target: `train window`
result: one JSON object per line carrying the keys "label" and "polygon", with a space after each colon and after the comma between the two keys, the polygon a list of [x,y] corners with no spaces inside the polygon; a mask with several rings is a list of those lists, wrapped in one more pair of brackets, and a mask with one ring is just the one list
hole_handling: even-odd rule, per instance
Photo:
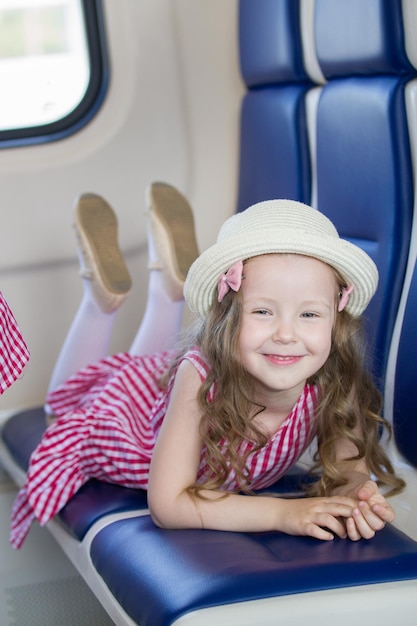
{"label": "train window", "polygon": [[98,109],[104,97],[108,81],[108,66],[105,51],[104,30],[101,0],[0,0],[0,148],[55,140],[66,136],[84,126]]}

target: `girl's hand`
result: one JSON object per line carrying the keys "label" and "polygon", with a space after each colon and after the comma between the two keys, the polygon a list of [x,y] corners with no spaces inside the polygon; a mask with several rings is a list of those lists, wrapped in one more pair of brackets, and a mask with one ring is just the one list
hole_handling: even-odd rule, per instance
{"label": "girl's hand", "polygon": [[369,539],[373,537],[376,532],[384,528],[385,524],[393,521],[395,517],[395,513],[393,509],[385,498],[381,493],[376,483],[370,479],[365,481],[357,487],[356,496],[359,504],[354,508],[352,517],[348,518],[346,524],[347,535],[352,541],[356,541],[362,538]]}
{"label": "girl's hand", "polygon": [[280,500],[280,518],[278,530],[291,535],[302,535],[311,536],[323,540],[333,540],[335,535],[341,538],[347,538],[346,526],[343,522],[343,519],[347,520],[352,519],[353,513],[358,504],[354,499],[343,496],[333,496],[329,497],[320,497]]}

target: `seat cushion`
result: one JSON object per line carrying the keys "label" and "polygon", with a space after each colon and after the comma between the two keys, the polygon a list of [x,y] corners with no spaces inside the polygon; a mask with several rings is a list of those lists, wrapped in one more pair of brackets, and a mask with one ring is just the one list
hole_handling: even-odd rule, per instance
{"label": "seat cushion", "polygon": [[417,578],[417,543],[389,525],[371,541],[354,542],[338,539],[331,542],[323,542],[307,537],[294,537],[279,533],[239,533],[204,530],[163,530],[156,527],[148,515],[126,519],[109,524],[96,535],[91,544],[91,557],[95,568],[117,600],[134,621],[144,626],[167,626],[184,614],[199,609],[238,602],[327,589]]}

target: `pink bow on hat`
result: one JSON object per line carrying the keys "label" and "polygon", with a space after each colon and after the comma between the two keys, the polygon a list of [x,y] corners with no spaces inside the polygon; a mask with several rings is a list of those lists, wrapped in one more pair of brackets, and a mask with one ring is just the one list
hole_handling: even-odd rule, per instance
{"label": "pink bow on hat", "polygon": [[350,296],[354,289],[353,285],[348,286],[350,287],[343,287],[343,288],[340,294],[340,298],[338,306],[338,312],[341,312],[347,306],[349,299]]}
{"label": "pink bow on hat", "polygon": [[223,298],[229,291],[231,289],[236,292],[240,289],[242,278],[243,267],[243,263],[241,260],[236,262],[230,267],[228,271],[220,276],[217,283],[218,289],[218,302],[222,302]]}

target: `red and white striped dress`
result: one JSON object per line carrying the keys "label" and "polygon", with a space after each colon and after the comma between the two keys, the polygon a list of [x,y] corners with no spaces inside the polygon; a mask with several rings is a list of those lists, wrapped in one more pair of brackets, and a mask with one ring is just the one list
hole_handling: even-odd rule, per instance
{"label": "red and white striped dress", "polygon": [[0,293],[0,395],[11,386],[14,381],[19,378],[29,358],[29,352],[26,344],[21,334],[16,321],[10,308],[1,292]]}
{"label": "red and white striped dress", "polygon": [[[35,517],[43,526],[58,512],[88,479],[94,478],[133,488],[147,489],[150,463],[154,446],[166,412],[176,375],[175,370],[166,389],[160,390],[158,379],[168,368],[173,354],[165,353],[149,356],[134,356],[122,353],[102,360],[81,370],[48,396],[47,401],[59,419],[45,432],[41,442],[32,455],[25,485],[18,494],[12,511],[11,544],[17,548],[21,546]],[[314,408],[318,392],[314,386],[306,386],[288,418],[263,448],[249,457],[251,487],[255,489],[267,487],[283,475],[297,460],[312,440],[314,429]],[[183,358],[189,360],[197,370],[202,381],[207,377],[209,366],[198,349],[187,351]],[[203,449],[196,480],[201,481],[207,476]],[[238,490],[237,478],[231,473],[227,486],[228,490]],[[253,441],[247,440],[242,443],[242,454],[254,447]]]}

